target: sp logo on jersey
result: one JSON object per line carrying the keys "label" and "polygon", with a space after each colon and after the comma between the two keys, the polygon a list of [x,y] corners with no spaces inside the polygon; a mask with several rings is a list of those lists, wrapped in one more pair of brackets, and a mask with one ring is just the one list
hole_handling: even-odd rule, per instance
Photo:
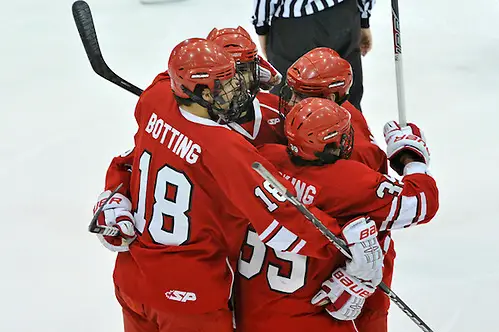
{"label": "sp logo on jersey", "polygon": [[279,123],[280,123],[281,119],[280,121],[280,118],[274,118],[267,120],[267,123],[270,125],[275,125]]}
{"label": "sp logo on jersey", "polygon": [[170,300],[186,303],[184,302],[191,301],[196,301],[197,299],[196,295],[195,293],[182,291],[176,290],[171,290],[167,292],[166,291],[165,296]]}

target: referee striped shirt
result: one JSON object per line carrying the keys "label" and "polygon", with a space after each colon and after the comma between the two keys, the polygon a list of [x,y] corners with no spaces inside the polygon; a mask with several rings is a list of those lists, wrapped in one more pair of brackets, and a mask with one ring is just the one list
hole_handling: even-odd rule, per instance
{"label": "referee striped shirt", "polygon": [[[255,27],[257,34],[262,35],[267,34],[273,18],[291,18],[304,16],[313,14],[334,6],[344,1],[355,1],[353,0],[254,0],[254,7],[253,24]],[[374,5],[376,0],[356,0],[360,16],[361,14],[361,28],[369,28],[369,19],[371,15],[371,10]]]}

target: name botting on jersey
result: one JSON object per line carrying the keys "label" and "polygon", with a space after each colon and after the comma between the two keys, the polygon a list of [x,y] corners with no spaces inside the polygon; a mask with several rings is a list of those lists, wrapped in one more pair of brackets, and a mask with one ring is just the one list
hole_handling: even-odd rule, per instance
{"label": "name botting on jersey", "polygon": [[195,164],[198,160],[199,156],[201,153],[201,147],[190,139],[185,135],[167,123],[163,119],[159,118],[156,113],[152,113],[145,130],[148,133],[162,144],[166,145],[169,150],[190,164]]}

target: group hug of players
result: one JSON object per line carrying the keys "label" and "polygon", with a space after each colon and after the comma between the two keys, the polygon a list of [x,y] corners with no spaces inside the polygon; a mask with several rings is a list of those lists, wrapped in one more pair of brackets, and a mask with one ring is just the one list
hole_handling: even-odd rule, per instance
{"label": "group hug of players", "polygon": [[[282,76],[257,54],[257,47],[243,28],[212,29],[207,38],[192,38],[179,43],[170,54],[167,71],[158,75],[140,97],[135,110],[138,128],[133,149],[113,160],[107,172],[105,190],[100,196],[94,212],[120,183],[122,188],[104,206],[97,224],[118,228],[120,236],[98,235],[105,247],[118,253],[114,274],[116,296],[123,309],[125,332],[246,332],[275,331],[386,332],[389,299],[375,287],[382,281],[390,287],[395,253],[390,231],[427,223],[438,211],[438,189],[428,170],[429,152],[423,135],[416,125],[399,126],[394,120],[385,124],[386,153],[375,143],[362,113],[347,101],[352,81],[351,66],[332,49],[317,48],[305,54],[288,69],[279,97],[265,91],[280,82]],[[275,188],[250,167],[254,161],[259,162],[296,195],[332,232],[346,240],[353,258],[347,259]],[[389,165],[403,178],[397,179],[387,174]]]}

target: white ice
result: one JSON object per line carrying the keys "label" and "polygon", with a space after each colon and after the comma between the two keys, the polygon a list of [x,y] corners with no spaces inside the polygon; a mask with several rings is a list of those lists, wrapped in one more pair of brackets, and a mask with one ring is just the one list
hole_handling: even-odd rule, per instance
{"label": "white ice", "polygon": [[[72,19],[70,0],[3,1],[0,16],[1,46],[0,57],[0,185],[1,231],[0,240],[0,332],[57,332],[120,331],[122,326],[120,309],[113,295],[112,274],[114,255],[106,251],[86,229],[94,202],[102,188],[106,168],[112,157],[130,147],[135,129],[133,110],[137,98],[95,75],[89,65]],[[499,295],[499,223],[497,219],[499,179],[496,166],[499,161],[498,137],[499,41],[497,26],[499,3],[495,0],[431,0],[400,1],[400,6],[408,119],[425,129],[432,154],[432,170],[441,190],[441,209],[430,225],[395,233],[398,254],[393,288],[437,332],[497,331],[497,299]],[[253,32],[250,21],[252,0],[186,0],[146,6],[135,0],[90,0],[105,59],[117,73],[141,87],[146,87],[156,73],[165,70],[170,50],[177,42],[189,37],[206,35],[212,27],[244,26]],[[384,121],[397,118],[397,109],[389,0],[378,0],[372,19],[374,49],[364,60],[365,89],[364,112],[379,142]],[[391,307],[390,331],[419,331],[396,307]]]}

